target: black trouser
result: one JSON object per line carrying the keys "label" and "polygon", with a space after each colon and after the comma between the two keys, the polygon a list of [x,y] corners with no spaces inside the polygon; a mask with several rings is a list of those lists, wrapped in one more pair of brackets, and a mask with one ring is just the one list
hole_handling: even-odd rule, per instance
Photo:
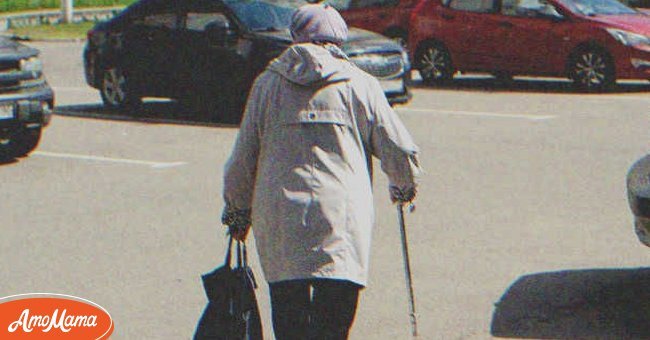
{"label": "black trouser", "polygon": [[276,340],[326,340],[347,340],[349,330],[354,319],[358,300],[359,290],[363,287],[348,281],[325,279],[314,279],[312,280],[299,280],[283,281],[269,284],[271,300],[273,328]]}

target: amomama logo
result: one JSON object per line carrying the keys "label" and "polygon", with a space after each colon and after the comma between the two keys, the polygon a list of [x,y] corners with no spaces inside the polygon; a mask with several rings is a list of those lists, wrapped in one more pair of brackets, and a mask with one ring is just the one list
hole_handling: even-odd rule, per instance
{"label": "amomama logo", "polygon": [[32,293],[5,297],[0,299],[0,339],[63,339],[68,340],[73,339],[93,340],[108,339],[114,328],[113,322],[108,312],[102,307],[90,301],[77,297],[66,295],[42,293]]}

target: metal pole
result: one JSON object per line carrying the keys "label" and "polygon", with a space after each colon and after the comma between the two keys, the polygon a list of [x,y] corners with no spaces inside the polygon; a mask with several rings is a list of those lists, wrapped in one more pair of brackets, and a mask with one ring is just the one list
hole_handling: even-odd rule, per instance
{"label": "metal pole", "polygon": [[404,203],[398,203],[398,216],[400,227],[402,246],[403,257],[405,272],[405,276],[409,300],[409,308],[412,330],[412,334],[414,338],[418,336],[417,327],[417,317],[415,307],[415,298],[411,270],[410,261],[404,216],[404,211],[403,207]]}
{"label": "metal pole", "polygon": [[68,24],[68,23],[72,23],[73,19],[73,0],[61,0],[62,20],[62,22]]}

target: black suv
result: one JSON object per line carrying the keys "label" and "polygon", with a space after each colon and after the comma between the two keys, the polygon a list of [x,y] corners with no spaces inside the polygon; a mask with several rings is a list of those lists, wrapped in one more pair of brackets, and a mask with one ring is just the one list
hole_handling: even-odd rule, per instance
{"label": "black suv", "polygon": [[9,159],[24,156],[35,149],[40,139],[42,128],[49,124],[54,104],[54,94],[45,79],[42,72],[42,63],[38,57],[39,51],[5,37],[0,37],[0,159]]}
{"label": "black suv", "polygon": [[[227,119],[240,117],[246,95],[254,79],[274,57],[278,56],[292,41],[288,28],[293,12],[306,1],[298,0],[142,0],[130,6],[110,21],[99,23],[89,33],[84,55],[86,82],[99,90],[105,105],[114,109],[140,103],[142,97],[170,97],[185,102],[216,105],[217,109],[209,111]],[[350,29],[349,39],[342,48],[357,66],[378,78],[390,102],[397,103],[409,101],[410,95],[406,84],[410,73],[410,65],[406,51],[397,43],[381,35],[358,29]]]}

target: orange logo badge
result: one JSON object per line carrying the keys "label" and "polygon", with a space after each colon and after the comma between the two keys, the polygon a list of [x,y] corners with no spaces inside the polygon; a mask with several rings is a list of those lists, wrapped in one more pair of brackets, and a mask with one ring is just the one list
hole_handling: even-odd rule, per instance
{"label": "orange logo badge", "polygon": [[86,340],[93,339],[97,340],[108,339],[114,328],[113,322],[108,312],[102,307],[88,300],[68,295],[41,293],[16,295],[0,298],[0,339],[81,339]]}

